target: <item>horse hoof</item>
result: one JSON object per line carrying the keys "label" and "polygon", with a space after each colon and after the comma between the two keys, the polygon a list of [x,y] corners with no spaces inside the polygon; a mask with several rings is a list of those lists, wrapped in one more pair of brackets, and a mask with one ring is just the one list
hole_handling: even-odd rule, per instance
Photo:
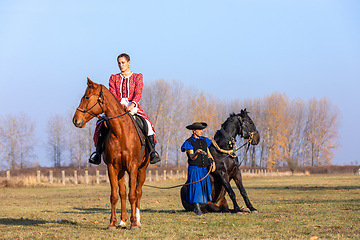
{"label": "horse hoof", "polygon": [[237,214],[241,215],[246,214],[244,212],[240,211],[238,212],[234,212]]}
{"label": "horse hoof", "polygon": [[251,211],[251,213],[256,214],[260,213],[256,210],[253,211]]}
{"label": "horse hoof", "polygon": [[245,207],[241,207],[240,210],[241,211],[246,213],[250,213],[251,212],[249,208]]}
{"label": "horse hoof", "polygon": [[116,230],[116,226],[108,226],[108,228],[106,229],[111,230]]}

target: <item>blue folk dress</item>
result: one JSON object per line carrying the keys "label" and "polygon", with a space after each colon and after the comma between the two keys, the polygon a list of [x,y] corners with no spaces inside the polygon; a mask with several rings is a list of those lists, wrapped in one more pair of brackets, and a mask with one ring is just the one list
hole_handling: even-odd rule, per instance
{"label": "blue folk dress", "polygon": [[[198,203],[203,204],[207,202],[212,200],[211,197],[212,193],[210,179],[208,175],[205,179],[197,183],[188,185],[187,190],[186,200],[190,203]],[[208,172],[208,167],[201,167],[188,165],[188,178],[187,183],[195,182],[205,177]],[[186,140],[181,147],[181,152],[186,152],[186,150],[194,149],[193,145],[191,144],[189,140]],[[198,139],[205,139],[208,147],[212,144],[211,140],[205,137],[201,137]],[[193,136],[190,137],[195,141],[199,140]],[[193,160],[188,160],[191,161]]]}

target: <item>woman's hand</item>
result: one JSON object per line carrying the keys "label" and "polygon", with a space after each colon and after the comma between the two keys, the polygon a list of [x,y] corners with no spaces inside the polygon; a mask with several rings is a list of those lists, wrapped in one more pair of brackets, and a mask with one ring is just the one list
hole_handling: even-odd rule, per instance
{"label": "woman's hand", "polygon": [[132,102],[127,108],[128,111],[132,111],[132,110],[135,106],[134,102],[133,104]]}

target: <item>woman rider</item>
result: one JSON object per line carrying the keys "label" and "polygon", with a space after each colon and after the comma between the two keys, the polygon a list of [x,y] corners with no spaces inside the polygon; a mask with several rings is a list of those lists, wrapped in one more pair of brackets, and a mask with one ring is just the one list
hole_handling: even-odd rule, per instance
{"label": "woman rider", "polygon": [[[122,53],[117,58],[119,68],[121,72],[120,73],[111,75],[109,82],[109,89],[120,102],[122,104],[126,106],[128,110],[141,116],[145,119],[148,126],[148,134],[147,138],[150,143],[150,163],[153,164],[159,162],[160,160],[159,154],[155,150],[156,139],[154,127],[151,122],[149,117],[142,109],[139,103],[142,94],[143,86],[143,76],[140,72],[139,74],[131,72],[129,68],[130,66],[130,57],[128,54]],[[108,131],[104,124],[103,125],[103,120],[99,120],[96,125],[96,129],[94,135],[94,139],[96,150],[89,158],[89,162],[97,165],[101,163],[101,155],[103,151],[104,147],[103,145]]]}

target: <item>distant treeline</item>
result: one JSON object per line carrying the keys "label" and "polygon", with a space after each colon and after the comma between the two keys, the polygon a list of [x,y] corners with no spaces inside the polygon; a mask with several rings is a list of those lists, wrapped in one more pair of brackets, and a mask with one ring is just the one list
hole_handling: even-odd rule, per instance
{"label": "distant treeline", "polygon": [[[158,143],[156,147],[162,158],[161,166],[176,165],[186,165],[186,155],[180,152],[180,146],[192,133],[184,127],[195,121],[203,121],[208,123],[208,127],[204,130],[204,135],[211,138],[231,113],[239,113],[241,109],[246,108],[260,133],[261,141],[257,146],[252,146],[246,153],[245,148],[238,151],[239,160],[243,166],[274,167],[282,167],[287,166],[294,170],[300,166],[317,166],[330,164],[338,146],[338,133],[339,109],[327,98],[316,99],[312,98],[306,101],[299,99],[289,99],[286,94],[276,93],[260,98],[239,99],[225,101],[220,98],[193,88],[185,87],[182,82],[174,81],[157,80],[149,83],[145,83],[141,103],[143,109],[150,117],[155,127]],[[94,150],[93,137],[96,119],[91,121],[82,129],[75,128],[71,122],[76,106],[67,113],[50,116],[46,127],[47,139],[43,146],[47,149],[49,163],[56,167],[63,166],[74,166],[81,167],[88,166],[88,158]],[[31,121],[29,117],[23,114],[7,115],[4,120],[0,122],[0,159],[1,169],[14,169],[37,165],[34,147],[37,142],[35,135],[35,122]],[[243,143],[244,139],[237,139],[238,146]]]}

